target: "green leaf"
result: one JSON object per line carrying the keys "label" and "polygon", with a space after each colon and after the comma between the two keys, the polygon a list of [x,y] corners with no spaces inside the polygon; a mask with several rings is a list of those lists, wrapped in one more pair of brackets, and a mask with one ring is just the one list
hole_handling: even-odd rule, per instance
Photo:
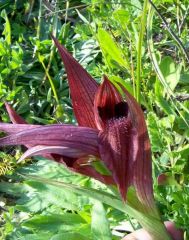
{"label": "green leaf", "polygon": [[[85,196],[78,197],[74,192],[69,190],[65,188],[60,188],[55,186],[43,184],[42,182],[35,181],[28,178],[21,187],[21,184],[19,185],[21,189],[30,189],[27,195],[27,197],[22,195],[18,202],[17,209],[24,211],[37,212],[48,207],[48,206],[53,204],[60,207],[65,208],[69,210],[76,211],[81,208],[81,202],[86,202],[87,200]],[[43,158],[37,157],[40,161],[28,166],[23,168],[19,170],[19,173],[24,174],[34,174],[38,176],[44,176],[50,180],[54,178],[55,179],[63,179],[68,182],[75,182],[79,183],[83,181],[83,177],[79,175],[74,174],[67,170],[64,166]]]}
{"label": "green leaf", "polygon": [[77,8],[76,11],[79,17],[85,24],[89,24],[89,22],[78,10]]}
{"label": "green leaf", "polygon": [[126,29],[126,27],[130,20],[130,14],[128,10],[122,9],[118,9],[113,12],[113,16],[117,22],[119,22],[122,28],[125,29]]}
{"label": "green leaf", "polygon": [[4,8],[1,13],[1,17],[4,18],[5,22],[4,27],[3,35],[5,35],[6,41],[9,46],[11,43],[11,29],[9,20],[7,16],[6,10]]}
{"label": "green leaf", "polygon": [[181,82],[184,86],[185,85],[189,86],[189,73],[187,70],[185,73],[181,74],[180,79],[180,84]]}
{"label": "green leaf", "polygon": [[64,240],[62,239],[69,240],[77,240],[75,239],[80,240],[90,240],[90,238],[88,237],[86,237],[78,233],[60,233],[55,235],[49,240]]}
{"label": "green leaf", "polygon": [[15,233],[13,233],[10,237],[12,238],[7,238],[7,240],[9,239],[14,240],[26,240],[30,239],[35,240],[42,240],[47,239],[45,240],[51,239],[52,235],[52,233],[48,233],[40,232],[37,234],[23,234],[22,237],[20,232],[19,234],[19,238],[17,234],[17,237]]}
{"label": "green leaf", "polygon": [[43,230],[44,231],[51,232],[51,231],[55,232],[61,229],[71,229],[72,225],[76,225],[85,223],[83,219],[77,214],[71,213],[67,213],[63,214],[56,214],[40,215],[36,215],[23,223],[22,226],[24,226],[31,229],[39,231]]}
{"label": "green leaf", "polygon": [[[46,179],[38,177],[30,176],[26,175],[28,176],[25,177],[33,179],[40,182],[56,186],[61,188],[63,187],[68,189],[78,194],[84,195],[109,205],[121,211],[130,215],[131,216],[136,218],[141,224],[154,238],[154,240],[170,240],[170,237],[168,236],[164,226],[160,218],[156,208],[154,207],[153,211],[152,211],[147,214],[146,212],[147,206],[143,204],[139,201],[135,192],[131,187],[128,193],[128,200],[126,205],[121,199],[120,199],[116,196],[112,194],[99,190],[83,187],[77,185],[56,181]],[[156,227],[156,229],[154,229],[154,228],[154,223]],[[161,234],[161,238],[159,237]]]}
{"label": "green leaf", "polygon": [[4,42],[0,40],[0,56],[2,56],[6,55],[7,51],[6,52],[6,47]]}
{"label": "green leaf", "polygon": [[98,34],[97,36],[100,46],[101,49],[105,59],[109,67],[113,67],[111,68],[117,67],[115,63],[115,62],[120,66],[125,68],[128,69],[129,64],[123,56],[123,52],[122,51],[117,45],[112,38],[110,34],[106,31],[100,28],[98,30]]}
{"label": "green leaf", "polygon": [[98,239],[105,240],[111,240],[112,238],[110,229],[108,221],[106,217],[106,213],[104,207],[102,203],[98,201],[94,201],[93,207],[92,210],[92,221],[91,226],[93,235],[93,239],[96,240],[100,240]]}
{"label": "green leaf", "polygon": [[114,76],[110,76],[109,78],[114,84],[119,83],[125,87],[129,92],[130,93],[133,95],[133,88],[130,82],[129,81],[125,81],[121,78],[117,76],[113,75]]}
{"label": "green leaf", "polygon": [[161,107],[164,112],[168,115],[175,114],[174,109],[171,105],[170,102],[168,102],[164,96],[163,91],[163,87],[160,81],[157,79],[155,83],[155,99],[157,103],[158,106]]}
{"label": "green leaf", "polygon": [[159,120],[155,114],[156,113],[150,112],[147,116],[147,121],[149,133],[150,138],[152,145],[152,151],[155,152],[163,152],[165,149],[165,143],[163,139],[163,135],[161,127],[160,128]]}
{"label": "green leaf", "polygon": [[160,69],[162,73],[167,84],[173,92],[178,83],[180,78],[181,68],[182,70],[182,64],[177,64],[177,66],[176,67],[174,60],[169,56],[167,56],[163,58],[160,64]]}

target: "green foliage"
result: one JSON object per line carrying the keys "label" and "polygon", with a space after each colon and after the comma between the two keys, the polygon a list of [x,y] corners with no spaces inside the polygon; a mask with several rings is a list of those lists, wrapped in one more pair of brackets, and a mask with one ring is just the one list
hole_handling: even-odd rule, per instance
{"label": "green foliage", "polygon": [[95,240],[100,239],[104,240],[108,240],[112,239],[111,236],[111,234],[108,222],[106,217],[106,213],[104,208],[101,202],[97,201],[95,201],[93,205],[92,212],[92,222],[91,226],[93,235],[93,239]]}
{"label": "green foliage", "polygon": [[[91,216],[89,207],[94,204],[84,195],[78,195],[66,188],[50,185],[35,180],[28,179],[23,182],[17,183],[10,183],[2,182],[0,185],[0,191],[11,196],[15,206],[13,207],[11,212],[4,212],[4,218],[6,222],[4,226],[5,233],[7,234],[7,239],[15,239],[17,238],[26,239],[30,237],[33,239],[37,239],[42,236],[46,236],[50,239],[59,239],[61,235],[68,235],[70,239],[77,236],[81,239],[92,239],[91,226],[91,221],[93,222],[92,229],[96,227],[96,211],[102,211],[103,207],[100,203],[95,202],[96,209],[95,207]],[[65,183],[76,183],[80,185],[86,185],[88,181],[83,177],[71,173],[62,166],[47,160],[39,158],[39,161],[31,165],[25,167],[19,168],[11,178],[13,182],[19,179],[20,174],[24,174],[43,177],[50,180],[57,179],[65,179]],[[105,210],[103,215],[98,216],[98,221],[102,221],[105,223],[107,220],[105,216]],[[104,233],[106,230],[109,235],[109,228],[105,228]],[[13,221],[9,221],[8,219],[13,219]]]}
{"label": "green foliage", "polygon": [[124,58],[123,59],[123,54],[121,50],[115,43],[111,37],[108,32],[100,28],[99,27],[97,37],[99,41],[99,44],[103,54],[104,58],[105,59],[108,66],[108,67],[113,68],[118,67],[116,63],[120,64],[119,65],[119,66],[127,68],[128,64]]}
{"label": "green foliage", "polygon": [[175,65],[174,60],[169,56],[167,56],[163,58],[160,64],[160,68],[163,75],[165,79],[167,84],[171,90],[172,91],[174,91],[175,88],[179,82],[180,78],[181,68],[182,70],[182,64],[180,64],[176,66]]}

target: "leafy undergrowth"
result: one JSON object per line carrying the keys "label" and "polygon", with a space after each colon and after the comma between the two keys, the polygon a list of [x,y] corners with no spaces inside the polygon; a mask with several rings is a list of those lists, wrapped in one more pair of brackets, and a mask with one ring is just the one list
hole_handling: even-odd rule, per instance
{"label": "leafy undergrowth", "polygon": [[[101,76],[105,73],[112,81],[121,82],[132,93],[137,96],[145,113],[150,137],[153,156],[153,173],[155,197],[163,220],[172,220],[185,231],[185,239],[189,239],[189,147],[189,98],[188,94],[189,88],[188,33],[188,0],[180,1],[167,0],[161,1],[154,1],[156,10],[149,2],[146,15],[143,6],[143,1],[136,0],[104,1],[91,0],[73,1],[24,1],[2,0],[0,5],[0,117],[2,122],[9,122],[9,118],[3,106],[5,100],[11,103],[18,113],[30,123],[41,124],[50,124],[60,122],[75,123],[65,71],[50,37],[52,31],[81,64],[100,82]],[[22,149],[11,148],[1,149],[0,155],[1,193],[0,201],[1,215],[1,239],[51,239],[119,239],[125,233],[112,236],[112,228],[124,221],[132,221],[134,227],[139,228],[138,224],[132,219],[120,212],[82,195],[77,195],[70,191],[30,179],[28,174],[99,189],[105,189],[105,186],[87,178],[71,173],[61,165],[39,158],[35,162],[27,161],[22,165],[15,163],[21,155]]]}
{"label": "leafy undergrowth", "polygon": [[[65,183],[69,183],[76,184],[80,186],[91,187],[98,189],[106,189],[105,186],[80,175],[74,174],[69,171],[62,166],[46,159],[39,158],[36,162],[20,168],[11,176],[9,176],[9,181],[2,181],[0,185],[0,191],[2,192],[1,201],[11,206],[3,214],[4,222],[2,234],[8,239],[63,239],[63,235],[67,239],[112,239],[111,229],[119,222],[128,219],[125,215],[118,211],[109,207],[104,207],[100,202],[85,196],[78,195],[68,189],[54,186],[30,179],[32,175],[51,180],[61,181],[63,179]],[[118,237],[114,236],[113,239],[119,239]]]}

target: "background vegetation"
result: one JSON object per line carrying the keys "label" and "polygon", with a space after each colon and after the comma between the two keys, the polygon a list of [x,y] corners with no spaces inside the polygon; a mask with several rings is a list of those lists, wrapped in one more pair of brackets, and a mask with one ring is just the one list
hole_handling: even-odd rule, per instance
{"label": "background vegetation", "polygon": [[[157,0],[153,2],[145,0],[66,0],[39,1],[31,0],[0,0],[0,117],[2,122],[10,122],[3,104],[5,100],[11,103],[15,110],[30,123],[50,124],[60,122],[75,122],[73,114],[65,71],[50,37],[50,33],[54,34],[60,41],[89,72],[99,83],[103,74],[108,75],[110,79],[122,82],[135,96],[142,105],[145,112],[152,146],[153,158],[153,172],[155,195],[163,220],[170,219],[185,231],[185,239],[189,239],[189,141],[189,94],[189,37],[189,0]],[[123,222],[129,221],[135,229],[141,226],[133,219],[129,219],[127,215],[84,196],[78,195],[70,191],[33,180],[29,176],[26,180],[19,174],[33,175],[88,186],[98,189],[105,189],[105,186],[95,181],[70,172],[61,165],[41,158],[30,159],[23,163],[16,164],[23,149],[13,147],[0,149],[0,173],[1,177],[0,188],[0,223],[0,239],[23,239],[41,240],[48,239],[53,240],[64,239],[69,240],[76,239],[118,239],[126,233],[111,230]]]}

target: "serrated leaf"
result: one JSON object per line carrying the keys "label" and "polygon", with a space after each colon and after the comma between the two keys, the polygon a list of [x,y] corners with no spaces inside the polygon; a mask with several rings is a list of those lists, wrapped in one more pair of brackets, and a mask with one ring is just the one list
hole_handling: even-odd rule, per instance
{"label": "serrated leaf", "polygon": [[147,117],[147,122],[149,133],[149,134],[151,141],[152,145],[151,146],[153,152],[161,152],[163,151],[165,147],[164,142],[162,136],[161,127],[160,129],[159,123],[158,125],[159,120],[155,114],[156,113],[150,112]]}
{"label": "serrated leaf", "polygon": [[[128,192],[128,197],[127,204],[123,203],[119,198],[112,194],[99,190],[83,187],[77,185],[71,184],[66,183],[58,181],[54,181],[30,175],[26,177],[30,178],[40,182],[48,184],[59,187],[63,187],[68,189],[78,194],[84,195],[94,199],[100,201],[113,207],[134,217],[138,220],[141,224],[154,238],[154,240],[156,239],[161,240],[170,240],[170,238],[167,234],[165,227],[161,221],[159,214],[156,208],[155,207],[152,211],[147,214],[146,211],[146,206],[144,205],[139,201],[135,192],[131,187],[129,191]],[[156,227],[156,229],[154,229],[154,224]],[[161,234],[161,239],[160,237]]]}

